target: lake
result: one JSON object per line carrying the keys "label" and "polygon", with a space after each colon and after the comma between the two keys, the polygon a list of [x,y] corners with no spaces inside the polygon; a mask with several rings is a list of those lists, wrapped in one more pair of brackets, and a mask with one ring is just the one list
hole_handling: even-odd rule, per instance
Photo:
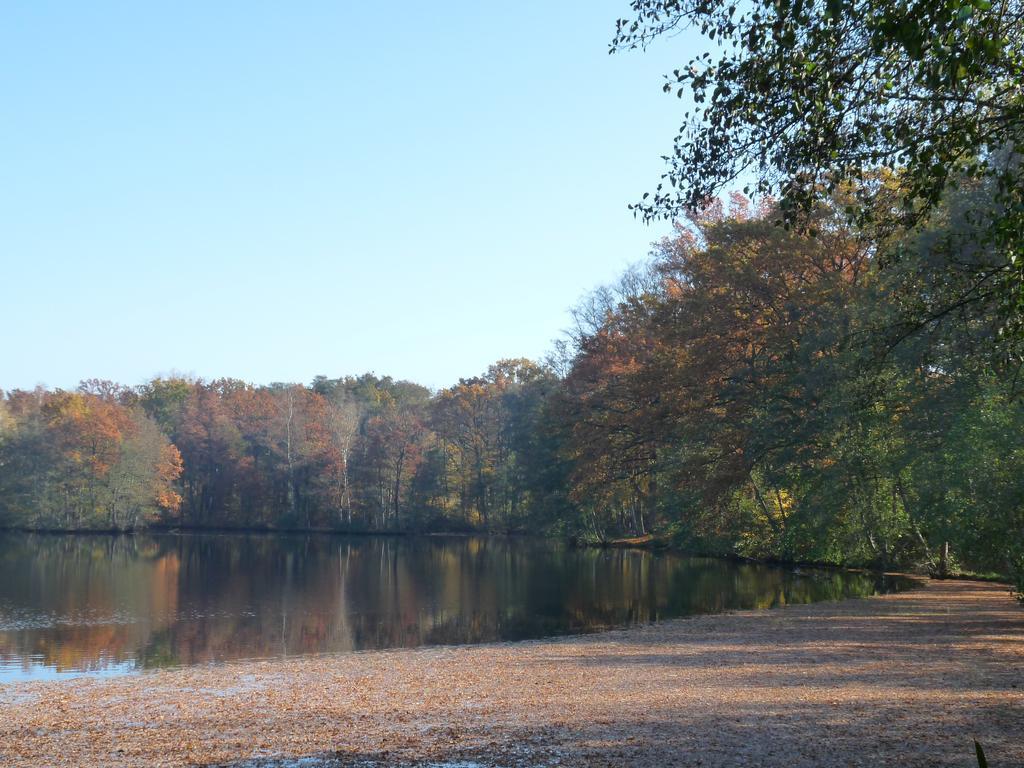
{"label": "lake", "polygon": [[164,667],[398,647],[507,641],[600,630],[689,615],[868,595],[908,587],[907,580],[844,571],[795,569],[636,550],[573,549],[556,542],[531,538],[410,536],[402,537],[243,534],[59,535],[1,533],[0,538],[0,682],[69,676],[123,674]]}

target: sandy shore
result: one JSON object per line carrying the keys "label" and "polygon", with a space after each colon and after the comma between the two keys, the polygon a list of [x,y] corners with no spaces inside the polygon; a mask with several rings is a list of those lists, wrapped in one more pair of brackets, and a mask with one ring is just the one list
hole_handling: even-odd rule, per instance
{"label": "sandy shore", "polygon": [[382,652],[188,669],[125,677],[0,686],[0,766],[89,765],[206,765],[264,756],[335,755],[339,765],[471,761],[488,766],[552,765],[709,766],[973,766],[973,737],[982,742],[993,766],[1024,766],[1024,612],[999,585],[963,582],[932,582],[919,591],[875,598],[678,620],[647,627],[550,641]]}

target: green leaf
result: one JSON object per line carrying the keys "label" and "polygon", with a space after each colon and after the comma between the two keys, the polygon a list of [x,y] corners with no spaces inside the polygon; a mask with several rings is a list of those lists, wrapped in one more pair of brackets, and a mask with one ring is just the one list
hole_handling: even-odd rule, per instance
{"label": "green leaf", "polygon": [[979,768],[988,768],[988,764],[982,747],[976,739],[974,742],[978,764]]}

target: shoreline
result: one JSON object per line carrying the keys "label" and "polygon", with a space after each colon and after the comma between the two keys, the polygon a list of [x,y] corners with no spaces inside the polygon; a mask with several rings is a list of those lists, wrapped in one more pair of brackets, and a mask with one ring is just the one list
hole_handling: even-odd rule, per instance
{"label": "shoreline", "polygon": [[187,668],[123,677],[0,685],[0,765],[222,765],[244,760],[333,755],[324,765],[404,765],[424,761],[473,762],[482,766],[597,765],[807,766],[972,766],[973,738],[983,743],[991,765],[1024,764],[1024,613],[1005,587],[979,582],[925,580],[919,589],[876,597],[687,618],[596,634],[486,645],[434,647]]}
{"label": "shoreline", "polygon": [[133,529],[55,529],[0,526],[0,536],[9,533],[46,536],[85,536],[101,538],[129,538],[148,535],[167,536],[235,535],[240,536],[318,536],[333,538],[352,536],[360,539],[377,537],[396,539],[421,537],[436,538],[466,538],[531,539],[562,544],[569,549],[596,550],[627,550],[716,560],[744,564],[862,573],[918,579],[981,581],[1003,584],[1007,577],[986,577],[969,574],[940,575],[871,567],[867,565],[848,565],[815,561],[781,559],[772,557],[754,558],[735,554],[707,552],[676,547],[654,537],[642,537],[638,539],[615,539],[602,542],[582,542],[577,540],[516,531],[426,531],[404,530],[353,530],[318,528],[219,527],[151,525]]}

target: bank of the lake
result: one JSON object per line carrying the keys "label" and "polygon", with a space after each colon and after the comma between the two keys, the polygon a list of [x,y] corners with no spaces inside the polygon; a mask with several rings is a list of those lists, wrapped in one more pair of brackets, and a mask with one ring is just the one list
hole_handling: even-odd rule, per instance
{"label": "bank of the lake", "polygon": [[1024,764],[1024,613],[1003,586],[976,582],[931,581],[918,590],[876,597],[698,617],[594,635],[518,643],[373,652],[268,662],[242,662],[113,678],[15,684],[0,688],[0,764],[16,766],[62,765],[203,765],[257,757],[337,754],[345,764],[359,760],[388,764],[428,760],[473,760],[485,765],[901,766],[970,766],[974,737],[985,745],[992,765]]}

